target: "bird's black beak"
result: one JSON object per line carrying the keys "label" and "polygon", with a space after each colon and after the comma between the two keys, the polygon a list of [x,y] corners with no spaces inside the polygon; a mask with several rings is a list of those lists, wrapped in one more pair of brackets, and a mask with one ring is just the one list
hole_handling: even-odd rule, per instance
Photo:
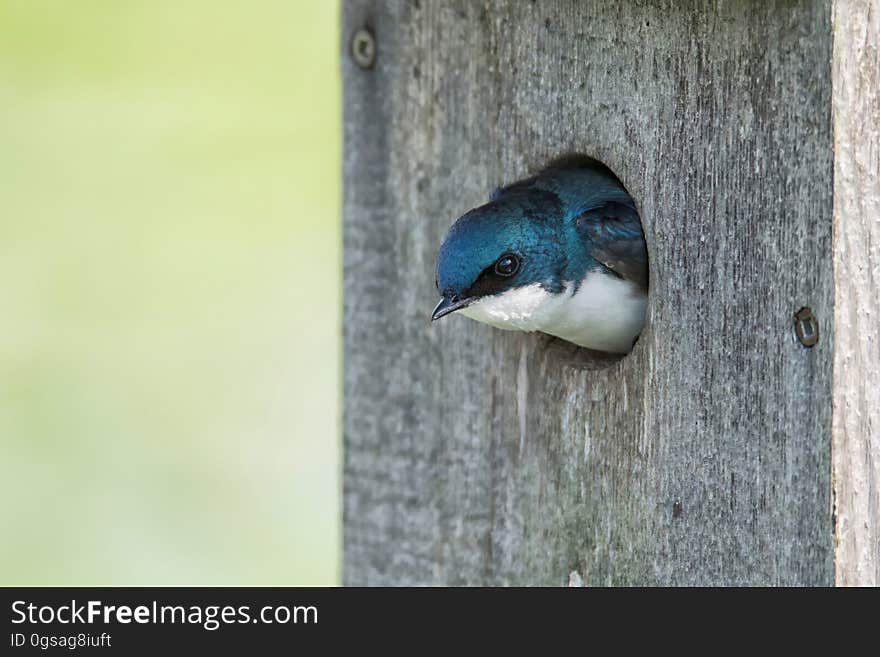
{"label": "bird's black beak", "polygon": [[444,296],[434,309],[431,316],[431,321],[435,321],[440,318],[455,311],[470,305],[473,299],[463,299],[456,295]]}

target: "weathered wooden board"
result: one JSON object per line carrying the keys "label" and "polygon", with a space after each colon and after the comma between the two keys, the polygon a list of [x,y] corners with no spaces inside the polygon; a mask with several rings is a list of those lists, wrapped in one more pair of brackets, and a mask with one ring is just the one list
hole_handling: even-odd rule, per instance
{"label": "weathered wooden board", "polygon": [[833,450],[834,494],[837,523],[836,580],[838,584],[880,586],[880,2],[876,0],[843,0],[834,3],[834,121],[835,153],[834,208],[835,329]]}
{"label": "weathered wooden board", "polygon": [[[343,6],[344,156],[344,583],[349,584],[565,584],[575,570],[586,584],[828,584],[834,580],[830,474],[833,329],[831,69],[831,5],[821,2],[635,2],[422,0],[418,2],[348,2]],[[571,150],[596,155],[615,170],[640,205],[651,257],[650,325],[629,357],[598,371],[540,336],[501,332],[460,317],[428,323],[434,301],[434,255],[446,227],[462,212],[484,201],[493,187],[522,176],[554,156]],[[802,306],[811,306],[822,328],[818,346],[804,349],[793,334],[792,315]],[[359,68],[349,54],[349,39],[365,25],[376,35],[376,60],[371,69]]]}

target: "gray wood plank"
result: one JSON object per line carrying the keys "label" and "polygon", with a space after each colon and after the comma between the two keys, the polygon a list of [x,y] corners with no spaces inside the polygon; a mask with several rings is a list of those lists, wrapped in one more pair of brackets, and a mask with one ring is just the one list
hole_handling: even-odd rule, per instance
{"label": "gray wood plank", "polygon": [[[833,582],[830,457],[833,332],[832,262],[831,37],[828,2],[490,2],[424,0],[417,2],[348,1],[342,11],[342,69],[344,92],[344,289],[343,342],[344,528],[343,581],[347,584],[567,584],[573,570],[588,584],[829,584]],[[606,367],[540,335],[508,334],[457,316],[430,325],[435,249],[456,216],[484,201],[495,185],[516,180],[559,153],[591,153],[615,170],[639,204],[651,256],[649,324],[632,354]],[[364,25],[376,35],[376,65],[362,70],[349,57],[349,38]],[[799,345],[791,318],[801,306],[810,306],[820,321],[821,339],[812,350]]]}
{"label": "gray wood plank", "polygon": [[834,3],[833,103],[835,146],[834,208],[835,331],[833,447],[833,475],[836,516],[836,582],[840,585],[880,586],[880,48],[880,3],[876,0],[850,0]]}

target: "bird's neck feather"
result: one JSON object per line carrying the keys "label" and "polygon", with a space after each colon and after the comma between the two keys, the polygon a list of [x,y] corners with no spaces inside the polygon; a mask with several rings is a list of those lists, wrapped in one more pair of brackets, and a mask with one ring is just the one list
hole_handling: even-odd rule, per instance
{"label": "bird's neck feather", "polygon": [[482,299],[459,312],[466,316],[505,330],[539,331],[560,337],[576,344],[598,350],[622,353],[628,351],[643,325],[646,303],[646,296],[632,283],[593,269],[577,285],[572,281],[565,284],[561,292],[553,293],[537,283],[516,288]]}

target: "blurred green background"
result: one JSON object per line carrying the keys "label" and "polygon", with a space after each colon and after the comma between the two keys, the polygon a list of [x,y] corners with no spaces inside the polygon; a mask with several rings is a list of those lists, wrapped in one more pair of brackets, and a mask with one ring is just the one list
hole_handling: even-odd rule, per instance
{"label": "blurred green background", "polygon": [[0,0],[0,515],[0,584],[336,584],[339,547],[338,399],[340,275],[338,6],[323,0],[76,0]]}

